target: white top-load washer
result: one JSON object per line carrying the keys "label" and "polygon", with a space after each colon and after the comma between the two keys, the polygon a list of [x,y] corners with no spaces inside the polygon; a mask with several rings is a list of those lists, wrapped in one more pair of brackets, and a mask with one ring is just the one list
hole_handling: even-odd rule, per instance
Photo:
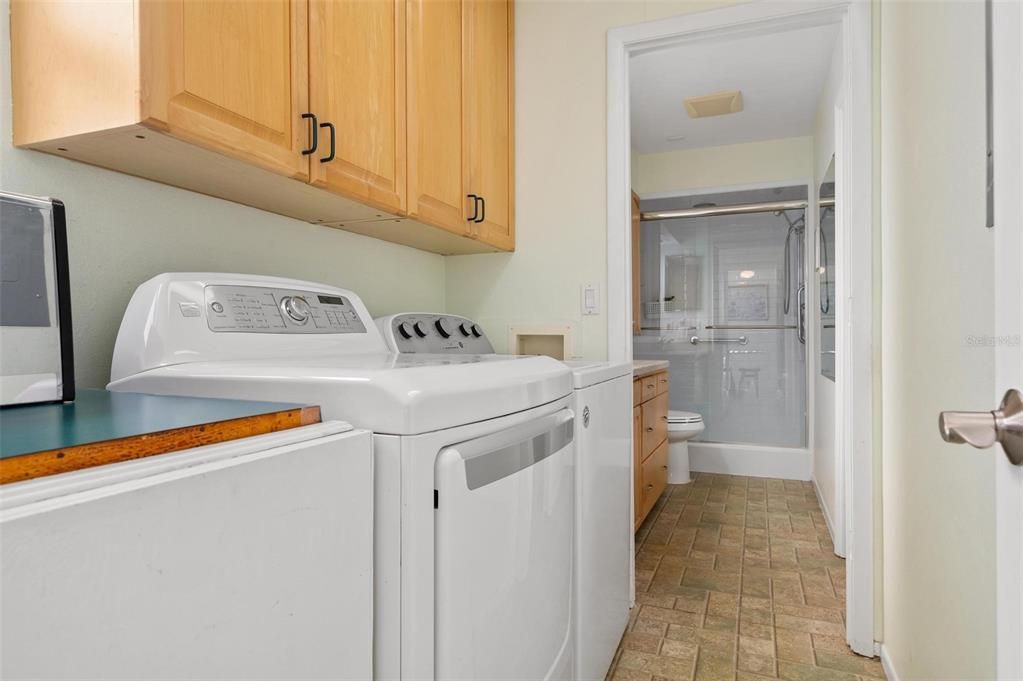
{"label": "white top-load washer", "polygon": [[115,345],[110,390],[318,403],[325,419],[339,418],[374,432],[374,677],[390,679],[569,679],[573,673],[572,618],[572,545],[575,492],[571,371],[553,359],[536,357],[398,355],[390,353],[361,300],[355,293],[322,284],[253,275],[188,273],[160,275],[140,285],[129,303]]}
{"label": "white top-load washer", "polygon": [[[632,593],[633,531],[632,494],[632,362],[565,362],[573,371],[573,403],[577,457],[576,483],[575,580],[575,622],[574,629],[576,678],[585,681],[601,681],[605,677],[628,622]],[[411,356],[424,353],[443,353],[458,357],[494,352],[491,344],[478,324],[462,316],[439,313],[399,313],[375,320],[391,350]]]}

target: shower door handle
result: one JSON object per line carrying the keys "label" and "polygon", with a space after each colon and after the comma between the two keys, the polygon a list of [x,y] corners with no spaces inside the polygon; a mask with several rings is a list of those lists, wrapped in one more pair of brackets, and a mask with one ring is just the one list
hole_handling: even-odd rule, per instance
{"label": "shower door handle", "polygon": [[806,341],[806,327],[805,323],[806,319],[805,308],[806,286],[804,282],[797,288],[797,313],[798,321],[797,336],[800,343],[805,345]]}

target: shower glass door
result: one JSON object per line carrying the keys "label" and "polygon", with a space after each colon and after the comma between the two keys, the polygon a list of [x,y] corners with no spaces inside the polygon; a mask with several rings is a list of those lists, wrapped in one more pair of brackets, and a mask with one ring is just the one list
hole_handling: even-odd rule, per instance
{"label": "shower glass door", "polygon": [[[805,219],[803,210],[759,213],[643,222],[641,230],[641,334],[633,340],[636,359],[666,359],[670,361],[670,409],[701,413],[705,423],[702,441],[796,448],[806,447],[807,377],[803,302],[805,293],[804,250]],[[716,196],[718,206],[779,199],[777,196],[740,199]],[[677,199],[669,206],[643,204],[643,211],[681,208]],[[793,188],[803,195],[780,197],[786,199],[805,198],[805,188]],[[698,206],[703,196],[690,201]]]}

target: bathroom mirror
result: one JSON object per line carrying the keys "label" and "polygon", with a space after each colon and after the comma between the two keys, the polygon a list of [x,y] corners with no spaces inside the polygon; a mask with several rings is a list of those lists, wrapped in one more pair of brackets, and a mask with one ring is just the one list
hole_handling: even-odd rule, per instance
{"label": "bathroom mirror", "polygon": [[835,174],[835,158],[833,155],[818,191],[819,203],[819,213],[817,254],[819,289],[820,327],[819,331],[820,345],[820,374],[835,382],[836,351],[835,334],[836,307],[835,284],[836,267],[835,236],[836,199]]}

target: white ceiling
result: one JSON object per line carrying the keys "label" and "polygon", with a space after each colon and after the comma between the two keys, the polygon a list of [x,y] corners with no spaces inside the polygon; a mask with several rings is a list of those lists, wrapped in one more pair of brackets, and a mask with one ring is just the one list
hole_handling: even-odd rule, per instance
{"label": "white ceiling", "polygon": [[[838,34],[838,24],[832,24],[763,36],[741,37],[726,41],[715,40],[683,45],[636,55],[630,61],[631,131],[633,150],[641,154],[808,135],[813,134],[818,100],[824,86]],[[742,90],[745,107],[741,113],[692,120],[687,114],[683,102],[685,98],[731,90]],[[683,140],[667,140],[681,134]]]}

